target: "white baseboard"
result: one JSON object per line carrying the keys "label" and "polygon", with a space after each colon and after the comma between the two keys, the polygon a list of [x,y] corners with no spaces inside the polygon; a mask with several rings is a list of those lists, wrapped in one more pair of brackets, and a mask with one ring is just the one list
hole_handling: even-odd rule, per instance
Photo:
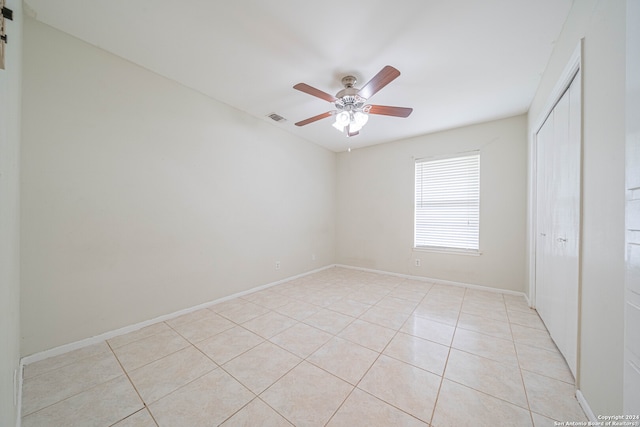
{"label": "white baseboard", "polygon": [[[36,362],[86,347],[115,337],[133,332],[148,326],[171,319],[239,297],[263,290],[289,281],[335,267],[345,268],[398,277],[443,285],[456,286],[490,292],[494,292],[511,295],[526,296],[523,292],[518,292],[505,289],[500,289],[469,283],[465,283],[420,276],[415,276],[404,274],[340,264],[331,264],[323,267],[253,288],[211,301],[131,325],[74,342],[23,357],[20,362],[21,367]],[[19,379],[22,381],[22,374]]]}
{"label": "white baseboard", "polygon": [[[493,288],[486,286],[404,274],[340,264],[332,264],[308,272],[286,278],[201,304],[152,319],[104,333],[99,335],[23,357],[20,362],[18,401],[18,415],[16,427],[21,427],[22,392],[23,386],[23,376],[24,366],[39,361],[91,345],[128,333],[135,331],[150,325],[171,319],[239,297],[263,290],[283,283],[328,269],[338,267],[392,276],[438,284],[454,286],[512,295],[524,296],[529,304],[529,299],[525,293],[515,291]],[[576,393],[577,399],[591,422],[597,420],[579,389]]]}
{"label": "white baseboard", "polygon": [[586,399],[579,389],[576,392],[576,397],[579,403],[586,415],[589,421],[593,422],[597,422],[598,420],[597,418],[591,409]]}
{"label": "white baseboard", "polygon": [[[89,338],[63,345],[27,356],[21,358],[21,368],[26,365],[82,348],[122,335],[132,332],[157,323],[173,319],[177,317],[233,299],[266,289],[283,283],[292,280],[316,273],[336,266],[332,264],[327,266],[293,276],[263,285],[259,286],[214,300],[158,317],[121,328],[103,333]],[[20,382],[22,379],[22,375],[20,375]]]}
{"label": "white baseboard", "polygon": [[[512,295],[524,296],[528,300],[526,294],[522,292],[500,289],[479,285],[404,274],[372,269],[339,264],[332,264],[320,268],[253,288],[198,305],[121,328],[78,341],[33,354],[22,358],[20,362],[18,401],[18,416],[16,427],[21,427],[22,392],[23,386],[23,372],[26,365],[82,348],[122,335],[132,332],[153,324],[168,320],[239,297],[263,290],[283,283],[328,269],[338,267],[398,277],[437,284],[454,286]],[[597,421],[580,391],[575,394],[590,420]]]}
{"label": "white baseboard", "polygon": [[422,276],[416,276],[367,268],[339,264],[335,264],[336,267],[340,267],[368,272],[393,276],[408,279],[422,281],[436,284],[454,286],[490,292],[512,295],[519,296],[524,296],[528,303],[528,298],[524,292],[521,292],[490,287],[481,285],[431,278]]}
{"label": "white baseboard", "polygon": [[[527,297],[524,293],[515,291],[493,288],[480,285],[450,281],[420,276],[416,276],[339,264],[332,264],[320,268],[256,287],[211,301],[148,320],[103,333],[95,336],[26,356],[21,359],[21,368],[26,365],[82,348],[122,335],[132,332],[153,324],[173,319],[177,317],[239,297],[263,290],[280,284],[334,267],[338,267],[369,272],[438,284],[462,287],[479,290]],[[22,381],[22,374],[19,379]]]}

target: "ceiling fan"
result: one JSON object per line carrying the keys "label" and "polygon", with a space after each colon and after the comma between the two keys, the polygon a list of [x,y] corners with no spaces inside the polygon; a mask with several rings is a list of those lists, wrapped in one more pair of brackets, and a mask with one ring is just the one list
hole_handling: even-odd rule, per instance
{"label": "ceiling fan", "polygon": [[336,122],[332,125],[342,132],[346,132],[349,137],[357,135],[368,119],[369,114],[385,115],[406,118],[413,112],[412,108],[365,104],[368,99],[399,76],[400,72],[392,66],[386,66],[360,89],[354,87],[357,81],[354,76],[344,76],[341,81],[345,87],[334,96],[308,85],[304,83],[297,83],[293,88],[334,104],[336,110],[326,112],[295,123],[296,126],[303,126],[331,116],[336,116]]}

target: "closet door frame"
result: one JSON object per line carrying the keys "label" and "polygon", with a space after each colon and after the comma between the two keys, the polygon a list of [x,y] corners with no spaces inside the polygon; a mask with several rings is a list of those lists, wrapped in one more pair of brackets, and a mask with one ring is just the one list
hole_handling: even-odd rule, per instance
{"label": "closet door frame", "polygon": [[640,84],[640,37],[640,25],[638,24],[640,16],[640,0],[627,0],[626,35],[626,162],[626,195],[625,244],[626,248],[625,265],[625,334],[623,384],[623,412],[630,415],[640,413],[640,343],[638,339],[640,335],[640,189],[640,128],[637,123],[637,115],[640,110],[640,101],[637,96],[637,89]]}
{"label": "closet door frame", "polygon": [[[576,77],[582,70],[582,40],[580,40],[572,55],[549,97],[541,114],[530,129],[529,159],[528,164],[529,178],[528,198],[529,202],[527,224],[528,248],[528,260],[529,304],[531,308],[536,308],[536,247],[538,239],[537,220],[537,196],[538,168],[537,135],[540,130],[560,99],[570,86]],[[576,341],[576,370],[575,374],[576,386],[579,387],[580,369],[580,319],[581,305],[580,298],[578,298],[578,327]],[[581,281],[582,249],[580,241],[579,248],[578,296],[580,297]],[[583,91],[581,78],[579,90],[582,98]],[[580,142],[582,147],[582,134],[580,130]],[[578,234],[582,235],[581,223]],[[582,163],[582,153],[579,161]],[[582,128],[582,116],[580,126]],[[582,175],[579,180],[582,182]],[[582,200],[582,193],[579,198]]]}

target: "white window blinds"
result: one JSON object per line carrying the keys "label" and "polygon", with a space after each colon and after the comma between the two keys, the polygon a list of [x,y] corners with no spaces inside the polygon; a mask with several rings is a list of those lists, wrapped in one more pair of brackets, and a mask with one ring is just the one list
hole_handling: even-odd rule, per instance
{"label": "white window blinds", "polygon": [[480,202],[479,183],[480,154],[475,154],[434,160],[417,160],[415,168],[415,239],[414,244],[416,248],[424,247],[457,249],[478,251],[479,247],[479,206]]}

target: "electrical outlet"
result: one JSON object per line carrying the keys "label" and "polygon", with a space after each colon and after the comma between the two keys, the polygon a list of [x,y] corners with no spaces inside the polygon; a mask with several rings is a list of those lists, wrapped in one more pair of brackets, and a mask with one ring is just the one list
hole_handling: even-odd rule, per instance
{"label": "electrical outlet", "polygon": [[275,264],[275,269],[278,270],[280,269],[280,261],[276,261]]}
{"label": "electrical outlet", "polygon": [[316,255],[314,254],[311,255],[311,260],[314,261],[316,260]]}
{"label": "electrical outlet", "polygon": [[418,259],[413,260],[415,261],[415,267],[420,267],[421,265],[421,261],[422,260]]}

